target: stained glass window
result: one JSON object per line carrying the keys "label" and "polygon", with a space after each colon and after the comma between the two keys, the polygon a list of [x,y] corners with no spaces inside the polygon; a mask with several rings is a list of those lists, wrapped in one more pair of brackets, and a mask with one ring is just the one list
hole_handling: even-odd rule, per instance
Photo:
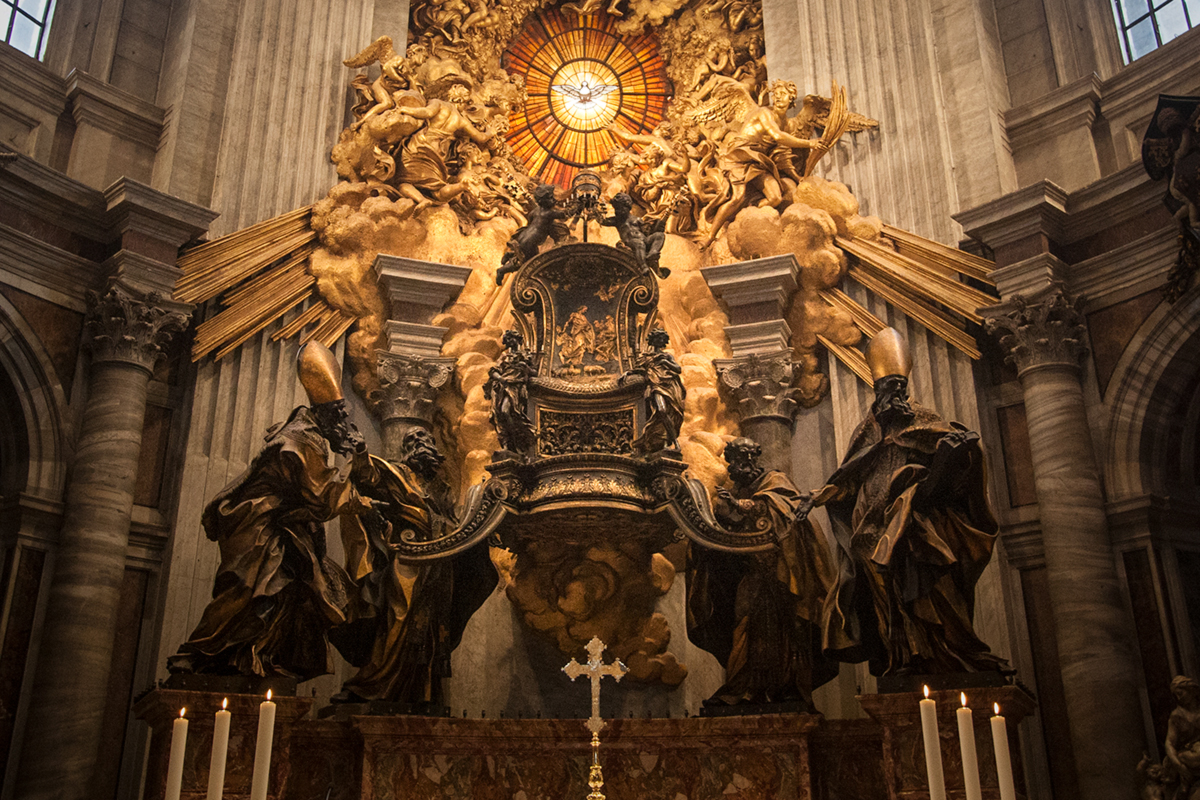
{"label": "stained glass window", "polygon": [[524,76],[529,97],[524,110],[512,114],[508,142],[537,179],[566,187],[580,168],[596,168],[605,163],[618,142],[608,128],[615,125],[631,133],[650,131],[663,119],[672,90],[653,32],[625,38],[615,31],[615,19],[605,14],[578,16],[549,9],[530,18],[505,53],[504,66],[509,72]]}

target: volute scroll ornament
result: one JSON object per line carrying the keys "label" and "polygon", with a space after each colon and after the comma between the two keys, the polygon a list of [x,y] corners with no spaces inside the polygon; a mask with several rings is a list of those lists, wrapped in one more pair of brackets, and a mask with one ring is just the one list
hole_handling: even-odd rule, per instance
{"label": "volute scroll ornament", "polygon": [[463,552],[481,544],[496,530],[508,512],[505,504],[510,495],[509,487],[503,479],[493,478],[484,483],[473,486],[468,493],[460,526],[436,538],[424,537],[416,530],[405,530],[392,546],[397,559],[404,562],[423,562],[440,560]]}

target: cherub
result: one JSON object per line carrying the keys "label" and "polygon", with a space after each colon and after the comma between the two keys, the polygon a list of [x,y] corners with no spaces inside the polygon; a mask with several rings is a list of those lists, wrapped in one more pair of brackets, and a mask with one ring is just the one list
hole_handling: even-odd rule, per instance
{"label": "cherub", "polygon": [[[579,16],[586,16],[598,13],[604,4],[604,0],[581,0],[578,2],[573,2],[563,3],[560,7],[564,10],[569,11]],[[617,9],[622,0],[610,0],[606,13],[613,16],[620,17],[625,15]]]}
{"label": "cherub", "polygon": [[622,147],[613,150],[610,155],[607,167],[600,173],[603,184],[602,198],[610,201],[615,195],[623,192],[628,193],[632,191],[637,182],[641,169],[644,165],[643,160],[635,153],[628,149]]}
{"label": "cherub", "polygon": [[734,54],[728,42],[719,42],[713,41],[707,48],[704,57],[697,66],[693,74],[690,93],[693,99],[697,102],[702,101],[711,91],[715,84],[714,77],[724,75],[729,75],[734,68]]}
{"label": "cherub", "polygon": [[428,48],[418,43],[409,48],[407,57],[396,54],[391,37],[383,35],[354,57],[343,61],[344,66],[361,69],[379,61],[381,69],[381,75],[371,83],[364,75],[356,76],[351,83],[363,100],[354,107],[355,114],[363,114],[353,125],[352,129],[357,129],[370,119],[396,106],[394,92],[401,90],[417,90],[415,70],[423,64],[429,55]]}
{"label": "cherub", "polygon": [[563,220],[572,215],[570,211],[558,205],[554,186],[550,184],[541,184],[534,191],[535,208],[528,215],[529,222],[514,233],[506,245],[506,250],[496,274],[496,281],[499,286],[507,274],[517,271],[526,261],[537,254],[542,244],[549,238],[559,241],[570,235]]}
{"label": "cherub", "polygon": [[610,201],[615,216],[602,220],[602,225],[616,228],[621,241],[633,254],[639,266],[646,270],[654,270],[660,278],[665,279],[671,272],[667,269],[659,266],[660,253],[665,241],[665,234],[662,230],[665,220],[646,226],[643,219],[631,215],[633,201],[627,193],[619,193]]}
{"label": "cherub", "polygon": [[639,155],[648,168],[638,176],[635,191],[641,201],[648,209],[648,217],[664,220],[672,216],[677,204],[685,192],[691,163],[687,148],[675,144],[667,138],[672,130],[670,123],[664,121],[649,135],[629,133],[618,126],[610,126],[608,130],[622,143],[643,145],[645,149]]}

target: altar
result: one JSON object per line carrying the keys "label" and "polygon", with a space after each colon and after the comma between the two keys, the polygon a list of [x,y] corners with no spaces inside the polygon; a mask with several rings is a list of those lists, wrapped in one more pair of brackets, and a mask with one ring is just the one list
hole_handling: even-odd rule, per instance
{"label": "altar", "polygon": [[[916,800],[929,797],[916,708],[920,695],[908,693],[862,697],[868,718],[826,721],[820,715],[797,714],[610,720],[605,730],[601,756],[606,797],[651,800],[720,800],[724,798],[787,800]],[[322,719],[305,718],[312,701],[297,699],[282,702],[270,797],[276,800],[380,800],[403,797],[418,800],[450,800],[454,798],[585,798],[588,794],[589,741],[583,719],[472,719],[394,715]],[[147,800],[161,800],[171,720],[185,703],[196,717],[195,750],[184,769],[182,800],[205,798],[212,713],[221,705],[214,694],[159,689],[142,700],[137,709],[156,731],[147,784]],[[1009,687],[972,692],[983,798],[1000,800],[988,718],[992,703],[1000,703],[1011,721],[1012,749],[1016,751],[1015,725],[1033,706],[1032,698],[1019,688]],[[224,796],[236,800],[249,796],[255,714],[260,696],[238,695],[230,703],[238,711]],[[949,734],[941,741],[949,798],[964,798],[959,743]],[[957,692],[938,692],[943,732],[953,732]],[[1017,763],[1018,786],[1025,781]]]}

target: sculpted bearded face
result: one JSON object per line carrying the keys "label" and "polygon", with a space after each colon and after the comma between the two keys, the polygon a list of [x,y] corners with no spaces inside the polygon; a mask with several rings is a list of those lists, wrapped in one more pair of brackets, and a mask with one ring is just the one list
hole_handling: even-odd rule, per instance
{"label": "sculpted bearded face", "polygon": [[405,435],[402,441],[403,463],[420,476],[427,479],[434,477],[445,459],[438,451],[432,435],[427,431],[421,428],[415,428]]}
{"label": "sculpted bearded face", "polygon": [[908,402],[908,380],[906,376],[900,375],[892,375],[877,380],[874,387],[876,398],[871,410],[880,424],[886,424],[894,420],[902,420],[912,416],[913,412]]}
{"label": "sculpted bearded face", "polygon": [[337,400],[332,402],[317,404],[311,407],[317,426],[333,450],[344,455],[350,455],[363,449],[365,441],[356,426],[350,421],[344,400]]}
{"label": "sculpted bearded face", "polygon": [[752,440],[744,437],[732,441],[725,447],[724,456],[728,464],[728,472],[731,479],[739,486],[749,485],[762,474],[763,468],[758,464],[758,460],[761,455],[761,446]]}

